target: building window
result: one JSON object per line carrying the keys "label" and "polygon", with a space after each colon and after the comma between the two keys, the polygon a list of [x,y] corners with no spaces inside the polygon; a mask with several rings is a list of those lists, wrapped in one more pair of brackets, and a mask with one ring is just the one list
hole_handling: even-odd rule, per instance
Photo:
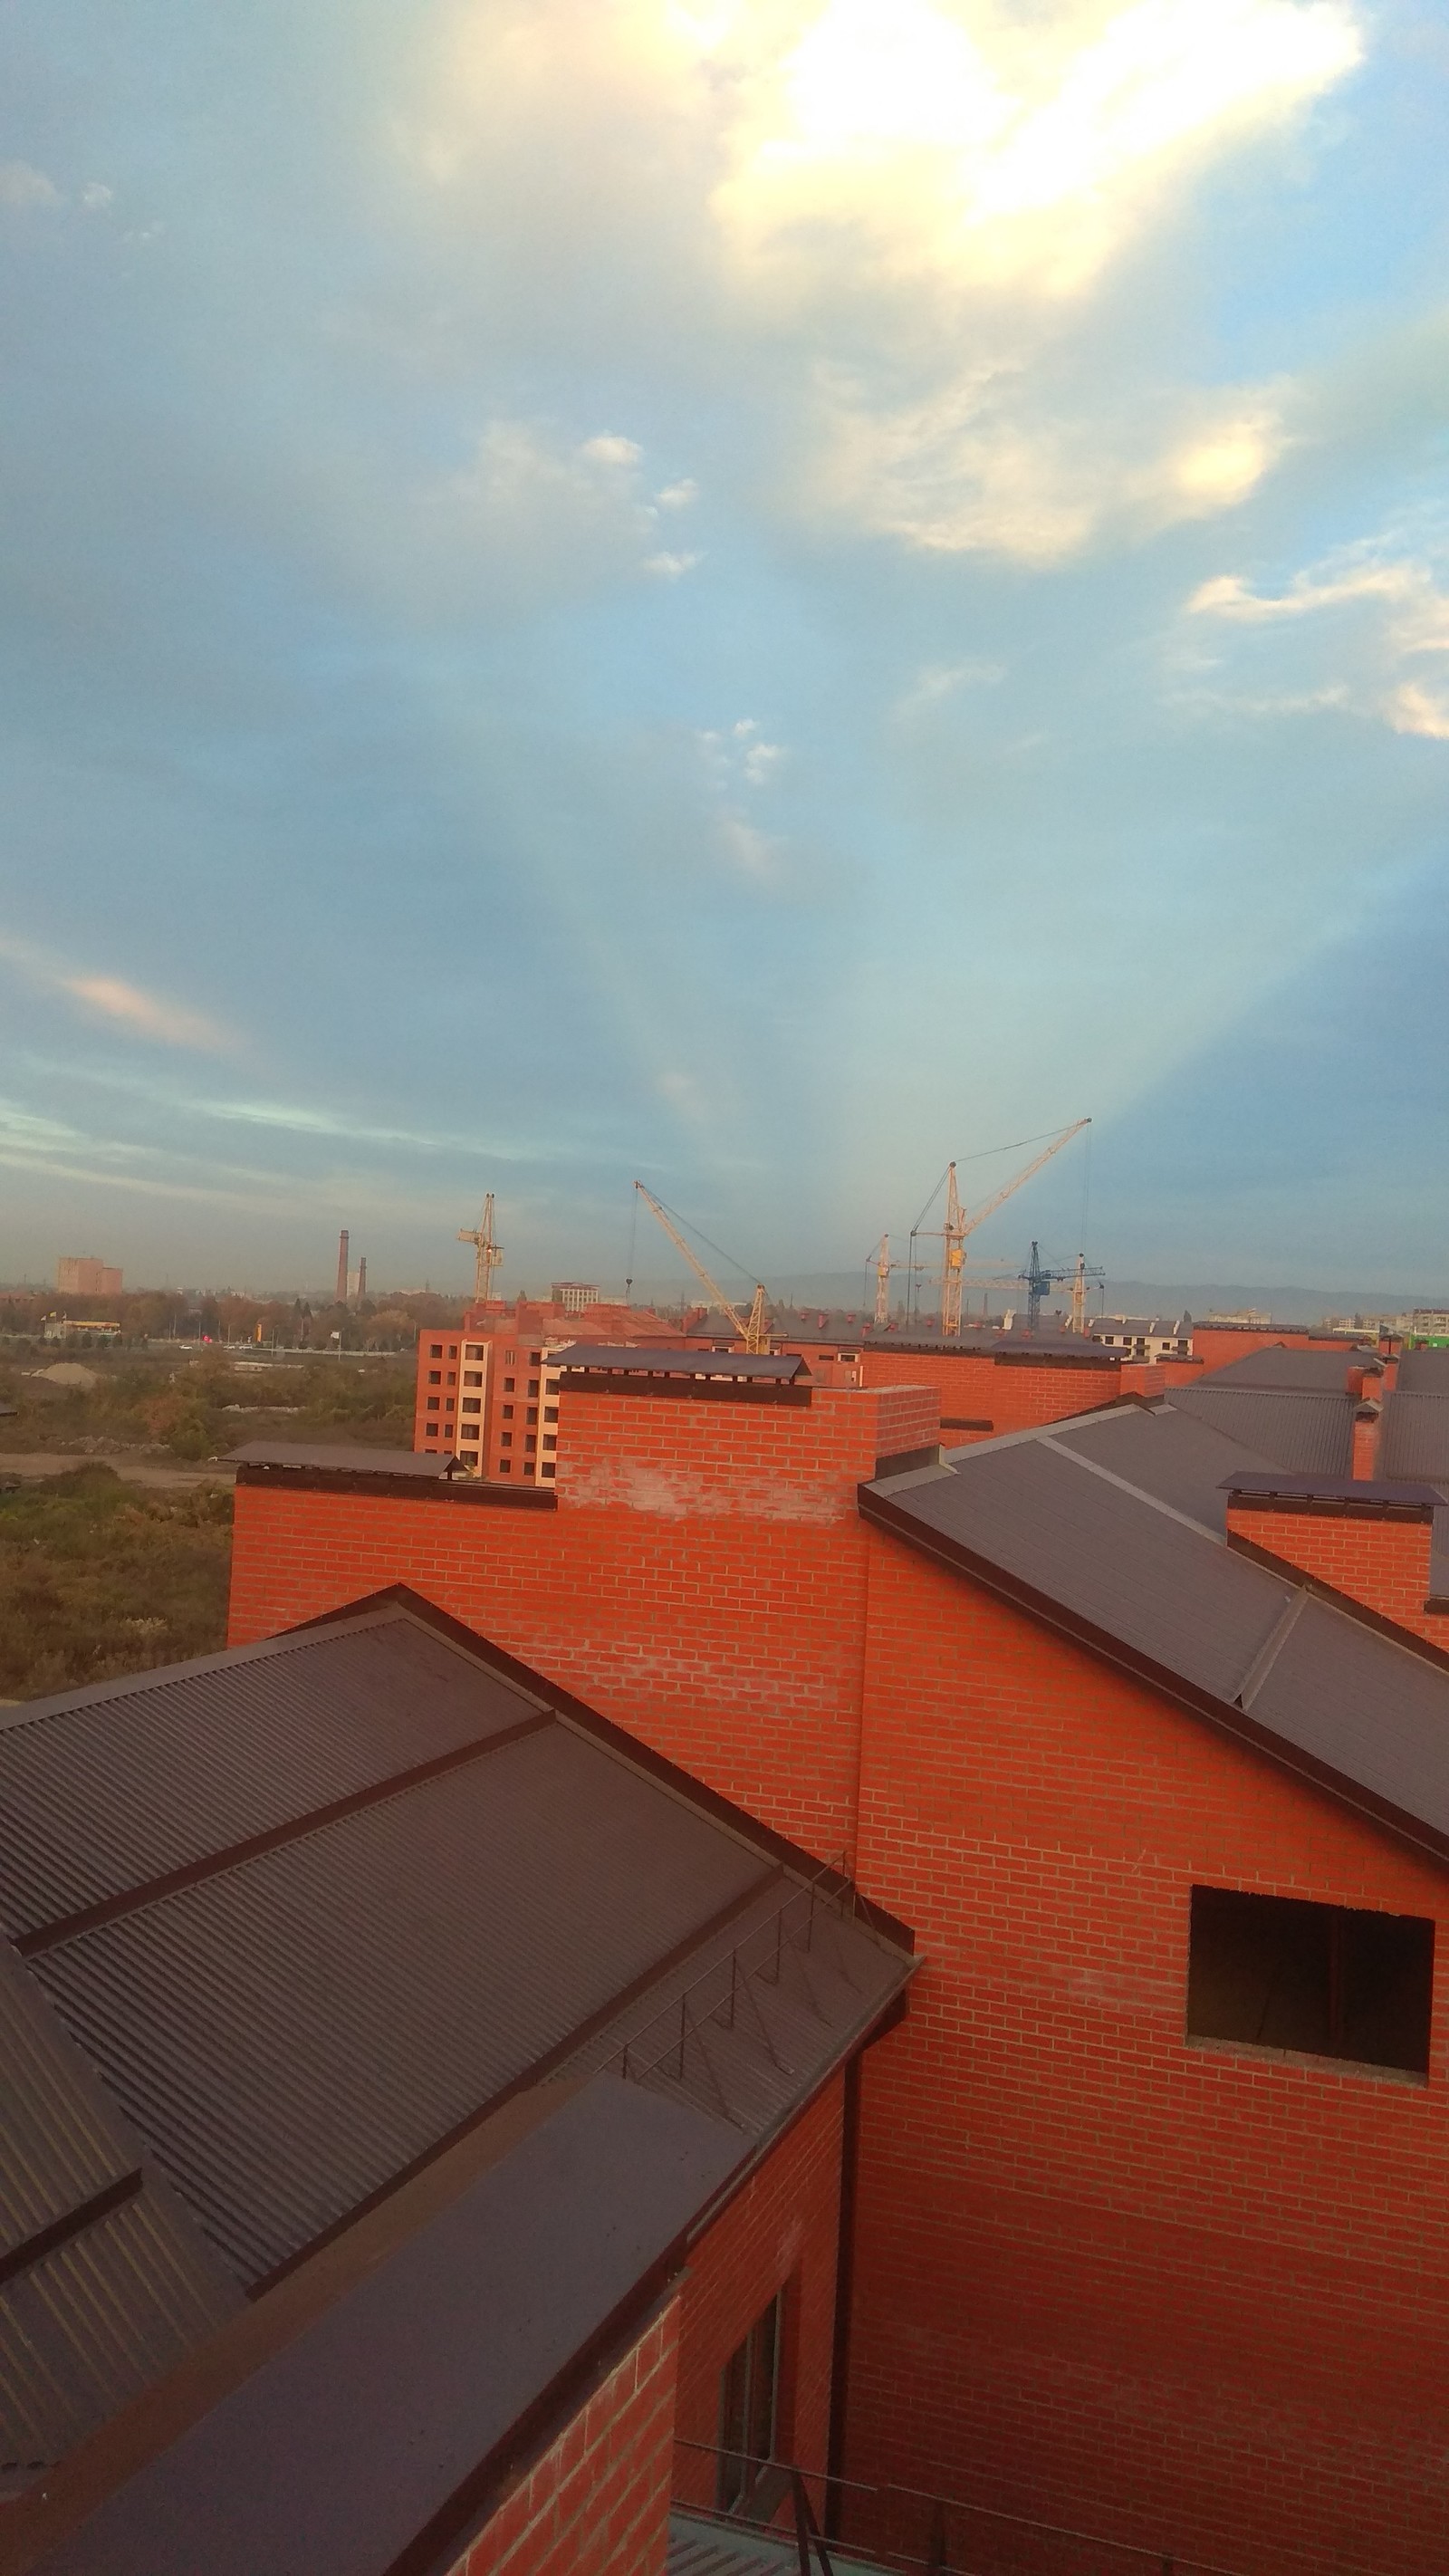
{"label": "building window", "polygon": [[449,1345],[447,1354],[450,1359],[456,1360],[457,1356],[457,1345]]}
{"label": "building window", "polygon": [[538,1420],[538,1408],[534,1405],[529,1405],[526,1411],[527,1422],[532,1425],[536,1425]]}
{"label": "building window", "polygon": [[445,1400],[445,1404],[444,1409],[450,1414],[454,1412],[456,1401],[454,1397],[448,1396]]}
{"label": "building window", "polygon": [[539,1391],[539,1384],[537,1378],[529,1378],[527,1392],[530,1398],[537,1398]]}
{"label": "building window", "polygon": [[556,1423],[558,1419],[558,1405],[545,1405],[543,1419],[547,1422]]}
{"label": "building window", "polygon": [[543,1447],[545,1451],[555,1450],[557,1445],[557,1435],[546,1432],[543,1436]]}
{"label": "building window", "polygon": [[427,1383],[434,1386],[439,1386],[442,1382],[442,1372],[438,1370],[430,1370],[428,1374]]}
{"label": "building window", "polygon": [[464,1354],[465,1358],[470,1361],[480,1360],[484,1357],[483,1345],[466,1345]]}
{"label": "building window", "polygon": [[455,1386],[457,1381],[457,1373],[453,1370],[447,1371],[446,1383],[450,1386]]}
{"label": "building window", "polygon": [[532,1454],[537,1450],[537,1438],[535,1434],[530,1432],[525,1436],[525,1448],[527,1453]]}
{"label": "building window", "polygon": [[464,1414],[477,1415],[481,1413],[481,1397],[464,1397],[462,1401],[462,1410]]}
{"label": "building window", "polygon": [[441,1401],[439,1397],[434,1396],[427,1399],[427,1411],[432,1412],[438,1412],[441,1407]]}
{"label": "building window", "polygon": [[502,1420],[511,1421],[514,1417],[515,1408],[512,1404],[506,1403],[500,1407]]}
{"label": "building window", "polygon": [[511,1376],[505,1376],[503,1383],[504,1393],[513,1393],[515,1390],[515,1379]]}
{"label": "building window", "polygon": [[501,1458],[498,1464],[498,1472],[503,1475],[510,1474],[512,1463],[509,1458]]}
{"label": "building window", "polygon": [[529,1353],[529,1362],[530,1366],[536,1367],[541,1363],[542,1353],[536,1350]]}
{"label": "building window", "polygon": [[466,1387],[481,1387],[483,1382],[483,1373],[478,1370],[466,1370],[464,1374],[463,1382]]}
{"label": "building window", "polygon": [[460,1453],[465,1462],[477,1466],[479,1454],[477,1448],[463,1448]]}
{"label": "building window", "polygon": [[512,1432],[505,1431],[501,1434],[500,1445],[504,1449],[512,1447],[513,1437]]}
{"label": "building window", "polygon": [[543,1477],[547,1478],[554,1477],[556,1472],[555,1462],[546,1459],[542,1464],[541,1471]]}
{"label": "building window", "polygon": [[725,2512],[744,2512],[747,2508],[777,2447],[780,2362],[784,2296],[781,2290],[770,2303],[726,2365],[720,2379],[718,2508]]}
{"label": "building window", "polygon": [[436,1359],[441,1359],[442,1355],[442,1344],[429,1345],[429,1356]]}
{"label": "building window", "polygon": [[1197,1886],[1192,1891],[1187,2027],[1189,2036],[1299,2052],[1421,2074],[1427,2073],[1432,1996],[1434,1923],[1426,1919]]}

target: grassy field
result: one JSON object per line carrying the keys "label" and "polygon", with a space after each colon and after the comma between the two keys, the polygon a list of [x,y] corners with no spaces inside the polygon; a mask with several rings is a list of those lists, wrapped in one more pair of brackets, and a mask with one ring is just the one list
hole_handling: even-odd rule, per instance
{"label": "grassy field", "polygon": [[203,1484],[181,1492],[158,1493],[122,1483],[111,1467],[99,1462],[0,1494],[0,1699],[21,1699],[87,1684],[217,1649],[224,1641],[233,1499],[226,1488]]}
{"label": "grassy field", "polygon": [[[314,1360],[275,1365],[230,1354],[64,1352],[35,1344],[0,1363],[0,1406],[15,1409],[0,1415],[0,1455],[53,1450],[105,1455],[128,1449],[197,1462],[223,1456],[244,1439],[266,1436],[410,1448],[412,1435],[414,1371],[412,1360]],[[42,1373],[57,1364],[84,1370],[90,1385],[67,1384]]]}
{"label": "grassy field", "polygon": [[[414,1376],[412,1361],[306,1361],[275,1370],[220,1355],[79,1354],[92,1384],[68,1385],[38,1374],[57,1355],[38,1345],[0,1365],[0,1438],[0,1701],[80,1686],[218,1649],[224,1644],[233,1498],[225,1483],[166,1490],[123,1481],[105,1460],[125,1456],[206,1463],[249,1439],[266,1437],[406,1449],[411,1445]],[[86,1454],[86,1465],[4,1490],[6,1456]]]}

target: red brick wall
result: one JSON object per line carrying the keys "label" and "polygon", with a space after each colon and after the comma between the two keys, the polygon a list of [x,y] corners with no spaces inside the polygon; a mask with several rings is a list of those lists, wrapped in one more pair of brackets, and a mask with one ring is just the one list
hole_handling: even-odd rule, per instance
{"label": "red brick wall", "polygon": [[962,1420],[990,1421],[997,1433],[1029,1428],[1113,1402],[1119,1391],[1119,1369],[1098,1363],[1078,1367],[1059,1361],[1037,1365],[988,1353],[939,1351],[894,1353],[886,1347],[863,1346],[859,1363],[866,1388],[900,1382],[903,1377],[938,1389],[944,1439],[951,1444],[962,1437],[950,1426]]}
{"label": "red brick wall", "polygon": [[927,1388],[868,1390],[816,1390],[809,1407],[599,1395],[567,1387],[562,1395],[557,1514],[515,1511],[429,1495],[389,1497],[238,1486],[233,1546],[230,1642],[251,1642],[394,1582],[405,1582],[827,1860],[849,1848],[855,1814],[867,1537],[856,1510],[856,1488],[881,1454],[925,1446],[937,1437],[936,1394]]}
{"label": "red brick wall", "polygon": [[[843,2122],[843,2077],[839,2077],[821,2094],[692,2251],[684,2293],[678,2373],[677,2430],[682,2442],[718,2443],[719,2373],[779,2289],[788,2285],[781,2383],[781,2434],[788,2455],[805,2467],[825,2466],[828,2451]],[[683,2501],[713,2505],[717,2463],[706,2454],[681,2447],[676,2464],[676,2493]],[[813,2498],[818,2514],[824,2501],[818,2491]]]}
{"label": "red brick wall", "polygon": [[1124,1363],[1120,1375],[1121,1394],[1139,1394],[1150,1400],[1167,1392],[1169,1388],[1197,1382],[1203,1374],[1201,1364],[1194,1359]]}
{"label": "red brick wall", "polygon": [[1195,1880],[1435,1916],[1449,1942],[1446,1877],[1343,1809],[887,1537],[873,1538],[858,1867],[864,1890],[912,1922],[924,1960],[906,2022],[864,2061],[849,2467],[1264,2576],[1370,2569],[1414,2576],[1443,2563],[1449,2441],[1449,2014],[1440,2003],[1429,2085],[1185,2042],[1188,1893]]}
{"label": "red brick wall", "polygon": [[599,2387],[533,2469],[505,2496],[483,2532],[452,2570],[452,2576],[665,2576],[672,2465],[679,2307],[677,2296]]}
{"label": "red brick wall", "polygon": [[1387,1519],[1382,1513],[1297,1509],[1279,1499],[1268,1508],[1237,1499],[1229,1501],[1227,1521],[1229,1535],[1307,1572],[1342,1593],[1438,1645],[1449,1647],[1449,1616],[1429,1614],[1424,1607],[1429,1589],[1431,1527],[1428,1520]]}

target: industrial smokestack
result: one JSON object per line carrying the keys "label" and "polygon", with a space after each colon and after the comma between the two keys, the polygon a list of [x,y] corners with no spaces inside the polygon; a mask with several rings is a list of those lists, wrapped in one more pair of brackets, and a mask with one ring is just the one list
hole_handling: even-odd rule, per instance
{"label": "industrial smokestack", "polygon": [[348,1229],[344,1228],[340,1230],[337,1272],[336,1302],[346,1304],[348,1288],[349,1242]]}
{"label": "industrial smokestack", "polygon": [[366,1256],[360,1256],[357,1271],[357,1296],[359,1303],[365,1298],[367,1286],[367,1265]]}

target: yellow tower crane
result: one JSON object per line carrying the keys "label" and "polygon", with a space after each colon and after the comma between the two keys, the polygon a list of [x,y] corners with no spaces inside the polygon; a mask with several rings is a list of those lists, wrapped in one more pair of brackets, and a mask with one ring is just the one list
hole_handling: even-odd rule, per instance
{"label": "yellow tower crane", "polygon": [[473,1230],[460,1230],[457,1240],[475,1247],[475,1300],[486,1303],[491,1297],[493,1272],[502,1265],[504,1255],[494,1236],[495,1195],[490,1191],[485,1198],[479,1226]]}
{"label": "yellow tower crane", "polygon": [[767,1295],[764,1285],[757,1282],[748,1312],[743,1314],[726,1295],[705,1268],[663,1207],[642,1182],[637,1180],[634,1186],[668,1237],[683,1256],[706,1291],[709,1299],[726,1313],[743,1340],[745,1351],[751,1354],[768,1354],[770,1342],[766,1318]]}
{"label": "yellow tower crane", "polygon": [[940,1281],[940,1328],[944,1337],[960,1336],[966,1243],[968,1237],[1092,1121],[1084,1117],[1053,1136],[1042,1151],[969,1215],[959,1198],[955,1160],[948,1165],[946,1211],[941,1229],[913,1229],[911,1240],[913,1271],[915,1242],[920,1234],[939,1235],[943,1245]]}

